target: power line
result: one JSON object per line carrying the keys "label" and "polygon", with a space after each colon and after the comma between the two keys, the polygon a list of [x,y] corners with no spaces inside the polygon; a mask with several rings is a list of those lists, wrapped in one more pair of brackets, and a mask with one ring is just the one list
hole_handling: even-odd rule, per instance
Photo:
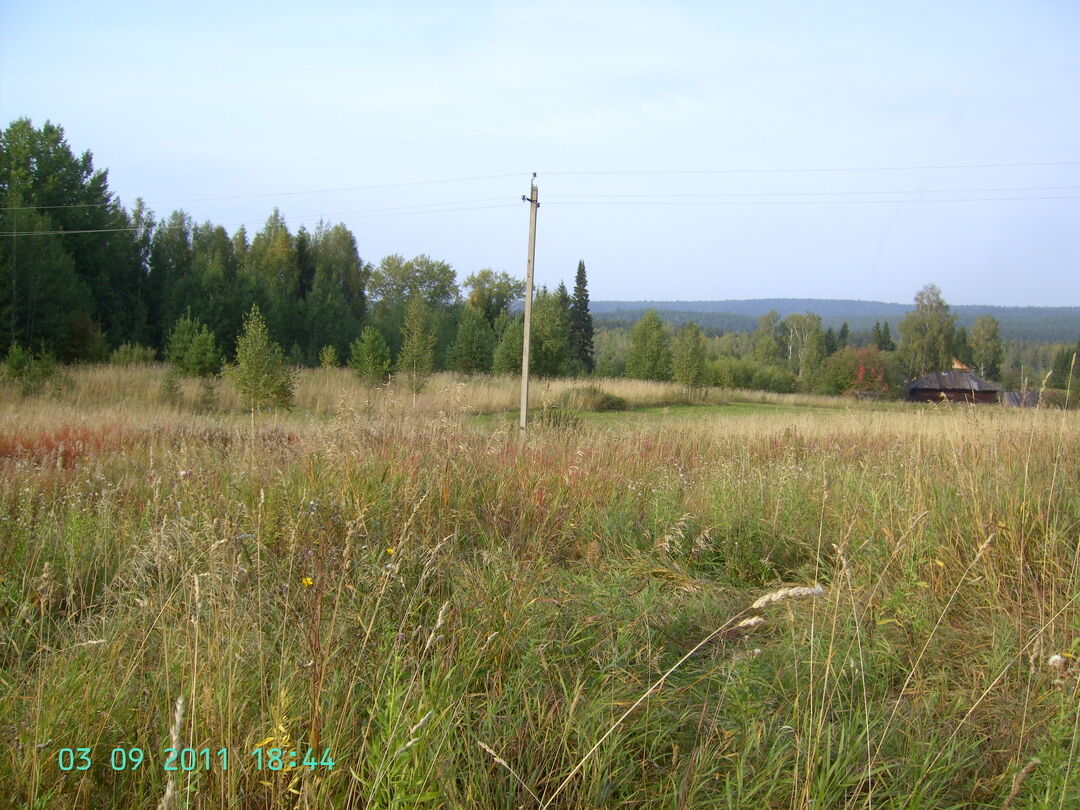
{"label": "power line", "polygon": [[640,198],[647,199],[716,198],[749,197],[814,196],[898,195],[903,194],[947,194],[1003,193],[1036,191],[1059,191],[1080,189],[1080,185],[1066,185],[1062,186],[1035,186],[945,189],[866,190],[846,191],[795,191],[773,192],[728,192],[651,194],[647,193],[609,193],[587,194],[565,194],[555,196],[558,200],[597,199],[603,200]]}
{"label": "power line", "polygon": [[817,206],[840,205],[894,205],[908,203],[967,203],[1017,201],[1080,200],[1080,195],[1061,195],[1057,196],[990,197],[962,198],[894,199],[826,200],[753,200],[727,201],[718,200],[706,201],[651,201],[647,200],[635,201],[565,201],[555,200],[549,201],[547,205],[576,206],[603,205],[630,206],[634,205],[671,206],[714,206],[719,207],[748,206]]}
{"label": "power line", "polygon": [[[318,216],[331,217],[374,215],[379,215],[384,212],[411,211],[417,213],[424,213],[423,209],[444,206],[452,206],[481,203],[492,203],[507,199],[505,196],[455,201],[428,203],[422,203],[410,205],[370,209],[362,209],[358,211],[330,212],[318,214]],[[315,215],[293,215],[297,218],[309,218]],[[508,207],[511,203],[505,203]]]}
{"label": "power line", "polygon": [[[346,215],[361,218],[370,218],[392,216],[404,216],[428,214],[440,214],[517,207],[515,203],[503,203],[491,205],[476,205],[435,208],[424,210],[410,210],[398,211],[391,209],[382,210],[378,209],[368,212],[358,212]],[[1,232],[0,237],[59,236],[77,234],[91,234],[133,232],[150,229],[145,227],[120,227],[116,228],[65,230],[25,231]],[[156,230],[165,230],[184,226],[166,223],[152,227]],[[298,219],[310,219],[310,217],[302,217]],[[240,219],[233,222],[242,222]]]}
{"label": "power line", "polygon": [[29,231],[2,232],[3,236],[19,237],[38,236],[48,236],[82,234],[116,233],[123,232],[134,232],[142,229],[135,227],[126,227],[124,228],[86,229],[74,230]]}
{"label": "power line", "polygon": [[1080,160],[1063,161],[967,164],[937,164],[890,166],[856,167],[782,168],[740,168],[641,170],[573,170],[547,171],[540,173],[550,176],[623,175],[627,176],[668,175],[767,174],[838,173],[913,171],[920,170],[949,170],[1080,166]]}
{"label": "power line", "polygon": [[185,202],[198,202],[243,199],[249,199],[335,193],[422,186],[453,183],[470,182],[518,177],[524,173],[486,175],[460,178],[437,179],[333,188],[274,192],[239,195],[229,195],[194,198],[148,201],[147,204],[155,204]]}
{"label": "power line", "polygon": [[[424,186],[441,184],[470,182],[519,177],[522,173],[504,174],[485,175],[462,178],[437,179],[319,189],[300,190],[200,197],[166,199],[143,201],[147,205],[154,205],[180,203],[269,198],[376,190]],[[98,203],[89,203],[0,207],[0,211],[41,210],[105,207],[117,204],[115,200]]]}
{"label": "power line", "polygon": [[[1080,166],[1080,160],[966,164],[939,164],[857,167],[731,168],[702,169],[618,170],[561,170],[539,173],[554,176],[690,176],[789,174],[821,174],[944,170],[1056,167]],[[521,172],[446,178],[327,188],[151,200],[143,202],[148,205],[272,198],[416,187],[453,183],[476,182],[521,177]],[[43,210],[107,207],[119,204],[115,199],[100,203],[89,203],[0,207],[0,211]],[[900,192],[862,192],[867,194]],[[969,193],[966,189],[951,193]],[[999,191],[1028,190],[1020,188]],[[833,192],[837,194],[859,192]],[[827,195],[831,192],[815,192]]]}
{"label": "power line", "polygon": [[[924,204],[929,203],[970,203],[1079,200],[1080,195],[1055,195],[1050,196],[896,199],[820,200],[707,200],[690,201],[668,200],[616,200],[612,201],[594,200],[580,201],[550,200],[545,204],[559,206],[592,206],[597,205],[687,207],[724,207],[870,205]],[[434,208],[423,210],[409,210],[377,209],[333,216],[349,216],[357,218],[369,218],[453,213],[516,207],[513,202],[489,205]],[[6,237],[56,236],[84,234],[132,232],[149,229],[145,227],[124,227],[95,229],[31,231],[11,231],[1,233]],[[154,229],[168,229],[175,226],[166,223],[162,225],[154,225]],[[306,220],[312,217],[299,217]]]}

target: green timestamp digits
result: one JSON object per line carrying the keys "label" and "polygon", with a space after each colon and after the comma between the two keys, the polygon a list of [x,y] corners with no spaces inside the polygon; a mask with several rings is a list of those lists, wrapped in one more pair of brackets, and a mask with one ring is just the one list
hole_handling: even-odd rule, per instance
{"label": "green timestamp digits", "polygon": [[254,749],[253,754],[256,760],[256,769],[261,770],[266,769],[275,771],[300,767],[306,767],[312,770],[319,768],[332,770],[335,764],[328,746],[323,750],[322,756],[318,757],[314,749],[307,747],[306,751],[286,750],[279,748],[259,748]]}
{"label": "green timestamp digits", "polygon": [[[311,747],[304,750],[291,750],[257,747],[251,752],[256,769],[276,771],[306,767],[313,771],[317,769],[333,770],[335,763],[329,747],[323,749],[321,756]],[[169,747],[164,750],[163,770],[189,772],[196,771],[225,770],[229,768],[230,753],[228,748],[221,748],[216,751],[210,748],[181,748]],[[90,747],[60,748],[56,757],[59,769],[64,772],[89,770],[93,764],[93,751]],[[113,771],[134,771],[144,764],[148,757],[142,748],[115,747],[110,752],[108,762]]]}
{"label": "green timestamp digits", "polygon": [[[167,771],[183,771],[210,770],[216,765],[225,771],[228,767],[228,748],[220,748],[215,753],[212,749],[176,748],[171,747],[164,750],[165,759],[163,769]],[[141,748],[116,747],[111,750],[109,757],[109,765],[113,771],[133,771],[142,766],[147,757]],[[58,751],[58,766],[61,771],[88,771],[93,763],[91,747],[80,748],[63,748]]]}

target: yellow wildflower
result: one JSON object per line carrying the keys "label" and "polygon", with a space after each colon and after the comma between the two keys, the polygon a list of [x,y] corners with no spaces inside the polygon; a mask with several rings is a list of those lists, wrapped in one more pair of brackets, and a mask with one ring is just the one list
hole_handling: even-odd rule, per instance
{"label": "yellow wildflower", "polygon": [[395,549],[392,547],[387,547],[386,551],[388,555],[392,555],[395,553]]}
{"label": "yellow wildflower", "polygon": [[309,576],[306,576],[301,579],[301,584],[305,587],[311,587],[314,583],[313,579]]}

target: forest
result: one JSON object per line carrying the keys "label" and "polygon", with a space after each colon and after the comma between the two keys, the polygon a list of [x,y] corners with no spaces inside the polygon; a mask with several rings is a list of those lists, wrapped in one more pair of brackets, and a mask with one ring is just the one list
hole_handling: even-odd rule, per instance
{"label": "forest", "polygon": [[[209,339],[204,373],[214,373],[233,356],[247,317],[257,310],[270,336],[294,366],[348,364],[374,383],[409,365],[414,382],[435,371],[515,373],[521,369],[523,281],[505,272],[482,267],[460,281],[451,264],[425,255],[364,260],[354,234],[342,223],[290,230],[285,215],[275,207],[257,233],[196,221],[181,209],[159,218],[139,199],[129,211],[109,189],[107,171],[94,166],[92,152],[73,152],[61,126],[21,119],[9,125],[0,138],[0,351],[11,374],[35,356],[64,363],[177,360],[197,332]],[[1027,312],[1003,308],[948,307],[932,283],[919,291],[913,306],[883,305],[853,311],[852,321],[837,322],[838,302],[821,302],[823,314],[795,309],[801,302],[777,299],[776,307],[755,318],[744,312],[722,313],[704,303],[682,302],[663,308],[613,310],[609,301],[593,323],[584,261],[578,261],[572,292],[564,283],[535,291],[529,366],[537,376],[603,375],[677,381],[689,391],[709,385],[785,392],[899,394],[906,379],[961,362],[1013,389],[1068,386],[1079,327],[1067,309]]]}

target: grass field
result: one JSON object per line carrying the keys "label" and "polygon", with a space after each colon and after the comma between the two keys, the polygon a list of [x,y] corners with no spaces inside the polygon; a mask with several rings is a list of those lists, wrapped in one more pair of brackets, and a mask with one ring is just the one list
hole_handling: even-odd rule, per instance
{"label": "grass field", "polygon": [[[196,386],[178,404],[162,402],[160,367],[74,369],[61,393],[25,398],[5,389],[0,399],[0,806],[36,808],[928,808],[1076,808],[1080,802],[1080,424],[1076,411],[890,405],[710,392],[704,405],[685,407],[671,388],[633,381],[600,382],[632,407],[517,433],[515,381],[435,378],[418,398],[393,388],[366,390],[343,369],[303,372],[294,411],[249,417],[223,387],[211,412],[199,412]],[[579,381],[535,385],[537,413]]]}

